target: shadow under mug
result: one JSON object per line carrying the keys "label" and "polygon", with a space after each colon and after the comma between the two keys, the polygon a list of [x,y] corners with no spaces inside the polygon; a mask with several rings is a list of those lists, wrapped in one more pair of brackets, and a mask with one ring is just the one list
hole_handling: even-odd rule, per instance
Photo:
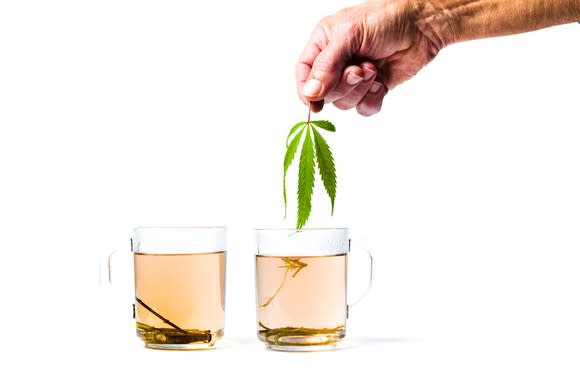
{"label": "shadow under mug", "polygon": [[[134,229],[131,241],[131,250],[133,254],[135,289],[134,315],[137,335],[148,348],[185,350],[212,348],[224,335],[225,298],[226,227],[139,227]],[[108,269],[111,273],[111,257],[110,256]]]}
{"label": "shadow under mug", "polygon": [[350,305],[347,301],[347,272],[350,243],[348,228],[323,228],[321,229],[256,229],[256,239],[257,243],[256,262],[257,324],[258,337],[269,349],[285,351],[312,351],[333,349],[345,336],[349,308],[362,299],[368,292],[372,283],[373,259],[370,252],[364,251],[369,258],[369,280],[365,293]]}

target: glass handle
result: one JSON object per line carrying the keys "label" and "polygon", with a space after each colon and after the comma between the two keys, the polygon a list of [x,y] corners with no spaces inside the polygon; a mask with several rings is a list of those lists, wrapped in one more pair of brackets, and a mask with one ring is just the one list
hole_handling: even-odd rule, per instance
{"label": "glass handle", "polygon": [[[114,250],[105,255],[101,255],[99,258],[99,285],[106,288],[115,286],[114,280],[119,277],[119,269],[127,268],[131,259],[125,255],[126,253],[118,250]],[[130,245],[131,255],[134,251],[133,246],[133,238],[130,241]]]}
{"label": "glass handle", "polygon": [[[371,287],[373,283],[374,275],[374,259],[372,253],[365,249],[360,250],[368,257],[368,282],[366,287],[363,293],[352,302],[347,305],[347,312],[354,306],[367,296],[370,291]],[[350,251],[350,239],[349,241],[349,253]]]}
{"label": "glass handle", "polygon": [[113,306],[119,306],[119,308],[126,309],[129,302],[131,308],[130,312],[134,317],[134,309],[135,295],[132,269],[132,253],[120,250],[117,250],[104,253],[98,258],[99,268],[99,287],[103,290],[105,301]]}
{"label": "glass handle", "polygon": [[113,258],[119,251],[115,250],[106,255],[102,255],[99,260],[99,283],[101,287],[113,287],[112,278],[112,268]]}

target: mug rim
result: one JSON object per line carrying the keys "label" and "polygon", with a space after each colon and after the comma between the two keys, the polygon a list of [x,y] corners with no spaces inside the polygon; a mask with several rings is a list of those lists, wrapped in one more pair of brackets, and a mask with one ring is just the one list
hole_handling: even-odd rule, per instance
{"label": "mug rim", "polygon": [[226,230],[229,228],[226,226],[221,226],[217,225],[219,226],[138,226],[133,228],[134,231],[140,230],[155,229],[187,229],[194,230],[213,229],[217,229]]}
{"label": "mug rim", "polygon": [[253,231],[271,231],[273,232],[278,231],[282,232],[283,231],[292,231],[296,232],[305,231],[322,231],[343,230],[347,230],[350,228],[346,227],[327,227],[303,228],[299,229],[288,227],[257,227],[253,229],[255,230]]}
{"label": "mug rim", "polygon": [[186,254],[209,253],[219,251],[226,251],[227,247],[227,236],[228,232],[227,227],[203,226],[152,226],[148,227],[142,226],[133,229],[131,239],[132,249],[134,253],[153,254]]}

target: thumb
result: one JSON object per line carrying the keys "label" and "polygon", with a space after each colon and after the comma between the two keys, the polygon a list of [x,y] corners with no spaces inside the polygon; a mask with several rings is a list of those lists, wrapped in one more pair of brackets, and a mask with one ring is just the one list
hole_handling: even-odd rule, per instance
{"label": "thumb", "polygon": [[303,96],[311,102],[323,100],[338,84],[348,61],[350,60],[349,44],[346,38],[335,38],[323,49],[320,52],[314,61],[308,78],[303,87],[302,92]]}

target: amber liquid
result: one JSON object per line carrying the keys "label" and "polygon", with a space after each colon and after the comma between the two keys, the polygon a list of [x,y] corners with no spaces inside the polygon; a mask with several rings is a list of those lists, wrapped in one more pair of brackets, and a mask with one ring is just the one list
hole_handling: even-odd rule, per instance
{"label": "amber liquid", "polygon": [[135,304],[135,315],[137,322],[137,334],[148,347],[167,349],[174,348],[183,349],[212,346],[223,334],[225,307],[225,252],[185,254],[134,254],[136,303]]}
{"label": "amber liquid", "polygon": [[347,260],[346,253],[341,255],[292,257],[266,256],[259,255],[256,257],[258,338],[274,349],[299,350],[300,347],[333,346],[344,337],[347,310],[346,293],[346,282]]}

